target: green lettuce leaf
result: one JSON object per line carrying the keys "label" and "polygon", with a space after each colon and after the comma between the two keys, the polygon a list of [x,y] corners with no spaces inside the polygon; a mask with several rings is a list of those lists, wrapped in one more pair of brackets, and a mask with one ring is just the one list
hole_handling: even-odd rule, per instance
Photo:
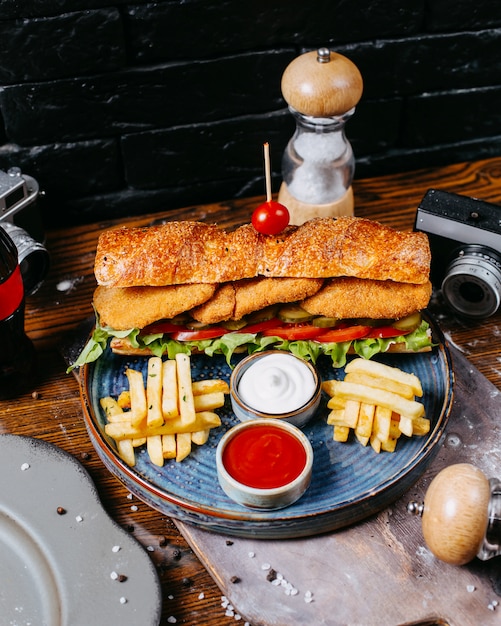
{"label": "green lettuce leaf", "polygon": [[231,361],[235,352],[241,352],[243,347],[248,354],[271,349],[289,351],[299,357],[315,363],[321,355],[329,356],[335,368],[343,367],[346,363],[347,355],[352,347],[355,354],[370,360],[375,354],[386,352],[392,343],[405,343],[406,349],[416,351],[432,345],[428,323],[424,320],[416,330],[407,335],[386,339],[365,339],[336,343],[322,343],[311,340],[286,341],[278,337],[265,337],[251,333],[228,333],[218,338],[180,343],[161,334],[141,335],[139,329],[117,331],[109,327],[101,327],[96,317],[96,326],[90,338],[77,359],[67,370],[68,373],[75,368],[96,360],[103,354],[109,340],[113,337],[123,338],[127,337],[135,348],[149,348],[155,356],[167,355],[170,360],[180,353],[202,352],[209,356],[223,354],[229,366],[233,367]]}

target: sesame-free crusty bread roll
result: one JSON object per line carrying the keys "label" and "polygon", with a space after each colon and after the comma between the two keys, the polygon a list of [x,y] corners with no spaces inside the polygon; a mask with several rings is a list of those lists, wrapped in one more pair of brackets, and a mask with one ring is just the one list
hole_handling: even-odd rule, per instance
{"label": "sesame-free crusty bread roll", "polygon": [[390,280],[405,283],[422,284],[428,281],[431,257],[427,236],[423,233],[398,231],[374,221],[353,217],[313,219],[299,226],[288,226],[280,235],[264,235],[257,232],[250,223],[229,232],[202,222],[169,222],[162,225],[142,228],[121,228],[105,231],[99,238],[96,254],[94,271],[98,284],[109,287],[161,286],[191,283],[222,283],[260,276],[274,277],[323,278],[346,276],[379,280]]}

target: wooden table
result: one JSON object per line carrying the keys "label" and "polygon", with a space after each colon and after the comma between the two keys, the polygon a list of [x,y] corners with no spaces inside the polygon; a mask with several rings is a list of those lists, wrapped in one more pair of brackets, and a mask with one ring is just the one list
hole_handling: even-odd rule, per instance
{"label": "wooden table", "polygon": [[[132,511],[127,490],[108,472],[93,449],[83,423],[78,384],[75,377],[64,372],[66,367],[59,346],[92,312],[91,304],[95,281],[92,268],[98,233],[114,224],[103,222],[78,227],[53,230],[47,234],[47,244],[52,260],[50,272],[40,291],[27,300],[26,328],[38,351],[38,378],[32,391],[12,401],[0,403],[0,432],[33,436],[56,444],[80,460],[94,480],[103,503],[110,516],[127,529],[145,546],[154,547],[150,554],[158,570],[163,590],[163,624],[173,623],[172,617],[180,624],[202,624],[206,626],[228,626],[235,623],[234,615],[226,616],[221,601],[223,582],[215,571],[210,575],[174,522],[139,502],[138,511]],[[412,229],[416,208],[428,188],[436,188],[476,197],[501,205],[501,158],[358,181],[354,184],[356,215],[378,220],[401,229]],[[500,313],[482,322],[469,322],[455,318],[437,299],[431,306],[446,336],[492,384],[501,390],[501,372],[499,342],[501,323]],[[173,211],[165,215],[151,214],[119,221],[132,225],[149,224],[160,219],[197,219],[230,227],[248,221],[253,209],[263,198],[252,198]],[[481,571],[483,563],[475,567]]]}

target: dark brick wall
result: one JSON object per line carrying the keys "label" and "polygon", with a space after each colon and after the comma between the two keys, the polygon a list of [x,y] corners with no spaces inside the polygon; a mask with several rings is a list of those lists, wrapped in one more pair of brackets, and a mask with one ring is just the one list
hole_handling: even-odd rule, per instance
{"label": "dark brick wall", "polygon": [[0,0],[0,169],[16,165],[39,181],[46,194],[41,208],[47,225],[79,223],[264,193],[262,142],[271,143],[275,190],[279,187],[281,154],[295,126],[280,93],[280,80],[285,67],[296,55],[326,45],[354,60],[364,77],[364,94],[346,130],[356,155],[356,178],[501,154],[501,3],[497,0],[278,0],[196,0],[151,2],[116,0]]}

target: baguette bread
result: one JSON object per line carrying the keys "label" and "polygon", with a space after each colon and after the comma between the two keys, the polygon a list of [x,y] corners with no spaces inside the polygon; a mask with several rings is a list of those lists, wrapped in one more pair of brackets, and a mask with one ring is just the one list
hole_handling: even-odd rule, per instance
{"label": "baguette bread", "polygon": [[100,235],[96,253],[94,271],[98,285],[109,287],[167,286],[194,283],[223,283],[261,276],[279,278],[327,278],[345,276],[377,280],[390,280],[403,283],[424,284],[429,280],[431,256],[427,236],[420,232],[403,232],[363,218],[341,217],[336,219],[326,218],[313,219],[300,226],[290,226],[278,235],[264,235],[257,232],[250,223],[229,232],[212,225],[199,222],[169,222],[159,226],[140,228],[121,228],[108,230]]}

